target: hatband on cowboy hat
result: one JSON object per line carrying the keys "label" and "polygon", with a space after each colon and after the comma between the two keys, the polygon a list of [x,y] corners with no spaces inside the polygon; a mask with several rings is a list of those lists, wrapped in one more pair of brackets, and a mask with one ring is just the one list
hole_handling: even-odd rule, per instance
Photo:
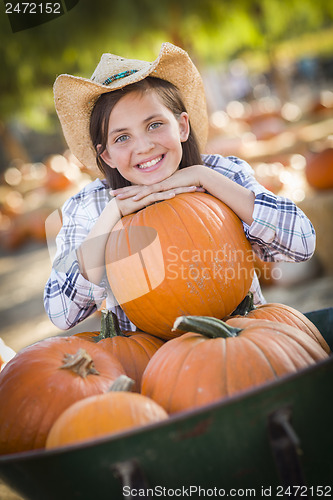
{"label": "hatband on cowboy hat", "polygon": [[54,91],[55,107],[61,123],[64,136],[72,153],[88,168],[97,168],[96,155],[90,136],[89,126],[91,113],[96,101],[101,94],[121,88],[150,76],[166,80],[175,85],[179,90],[189,116],[191,126],[197,140],[202,153],[207,142],[208,122],[203,82],[197,69],[186,52],[180,48],[170,43],[163,43],[159,54],[154,62],[149,62],[125,58],[111,54],[103,54],[99,63],[90,79],[64,74],[58,76],[54,84]]}

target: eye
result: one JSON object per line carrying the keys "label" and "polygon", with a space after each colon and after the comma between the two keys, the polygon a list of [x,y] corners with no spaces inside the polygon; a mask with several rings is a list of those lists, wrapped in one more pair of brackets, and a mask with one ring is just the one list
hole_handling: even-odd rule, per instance
{"label": "eye", "polygon": [[149,125],[149,129],[154,130],[160,127],[163,124],[160,122],[155,122]]}
{"label": "eye", "polygon": [[124,134],[120,136],[115,139],[115,143],[122,143],[129,139],[129,136],[125,134]]}

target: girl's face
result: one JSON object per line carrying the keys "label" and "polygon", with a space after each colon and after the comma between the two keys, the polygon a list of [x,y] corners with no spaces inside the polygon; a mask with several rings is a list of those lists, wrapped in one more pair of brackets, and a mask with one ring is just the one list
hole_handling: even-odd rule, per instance
{"label": "girl's face", "polygon": [[121,175],[133,184],[150,185],[161,181],[169,177],[178,169],[182,156],[182,149],[181,142],[186,141],[189,135],[189,121],[187,113],[182,113],[179,118],[174,115],[171,110],[164,105],[161,99],[154,90],[149,90],[143,93],[135,91],[123,96],[114,107],[109,117],[108,140],[106,149],[101,156],[110,167],[117,168]]}

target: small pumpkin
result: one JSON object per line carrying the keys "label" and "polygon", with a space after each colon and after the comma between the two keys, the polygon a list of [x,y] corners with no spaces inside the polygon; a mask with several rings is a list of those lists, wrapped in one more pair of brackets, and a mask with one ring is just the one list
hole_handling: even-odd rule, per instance
{"label": "small pumpkin", "polygon": [[222,317],[232,312],[250,289],[254,273],[252,248],[245,235],[241,221],[230,208],[214,197],[206,193],[197,192],[179,194],[172,199],[151,205],[135,213],[124,217],[113,229],[107,242],[105,257],[107,275],[112,291],[128,317],[140,330],[167,340],[181,334],[171,329],[177,316],[195,314]]}
{"label": "small pumpkin", "polygon": [[138,393],[128,392],[133,381],[124,375],[116,379],[109,392],[89,397],[75,403],[65,410],[55,422],[50,431],[46,443],[46,448],[53,448],[117,433],[127,429],[134,428],[167,419],[168,415],[162,407],[152,400]]}
{"label": "small pumpkin", "polygon": [[142,379],[142,393],[157,402],[170,414],[204,405],[236,394],[294,372],[329,357],[320,345],[303,332],[289,325],[263,320],[240,318],[232,318],[226,323],[215,318],[199,317],[179,317],[174,327],[188,332],[177,338],[171,340],[161,347],[148,364]]}
{"label": "small pumpkin", "polygon": [[116,315],[105,308],[101,313],[101,332],[86,332],[74,334],[76,336],[86,339],[93,342],[98,342],[99,346],[105,349],[119,359],[128,377],[134,380],[134,384],[133,391],[140,392],[142,375],[150,359],[160,347],[164,344],[163,340],[144,332],[139,332],[121,331],[119,325]]}
{"label": "small pumpkin", "polygon": [[291,325],[303,331],[320,344],[323,349],[329,354],[331,352],[327,343],[316,326],[303,314],[296,309],[281,303],[268,303],[257,306],[254,306],[253,295],[250,291],[247,295],[235,310],[229,317],[242,317],[260,319],[266,319]]}
{"label": "small pumpkin", "polygon": [[119,375],[124,374],[124,369],[119,360],[105,350],[90,342],[74,337],[62,337],[58,336],[42,340],[21,350],[6,366],[0,374],[0,454],[12,453],[44,447],[47,435],[54,421],[65,409],[77,400],[96,394],[106,392],[112,383]]}

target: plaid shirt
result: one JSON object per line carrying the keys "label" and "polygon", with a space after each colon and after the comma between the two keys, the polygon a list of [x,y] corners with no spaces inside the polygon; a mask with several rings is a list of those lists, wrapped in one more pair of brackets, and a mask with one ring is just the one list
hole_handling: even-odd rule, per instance
{"label": "plaid shirt", "polygon": [[[50,277],[45,287],[44,302],[46,311],[53,323],[60,328],[65,330],[70,328],[86,318],[98,308],[105,298],[106,306],[117,314],[121,328],[125,330],[135,330],[135,326],[129,321],[121,307],[116,303],[105,276],[99,286],[89,282],[81,275],[76,255],[76,250],[91,230],[110,198],[109,189],[105,181],[97,179],[86,186],[64,204],[62,213],[63,225],[57,237],[57,251]],[[204,165],[217,171],[253,192],[255,196],[253,223],[249,226],[243,222],[244,231],[255,253],[264,261],[305,261],[311,257],[315,248],[315,233],[312,224],[302,211],[289,199],[275,195],[261,186],[255,179],[253,170],[247,163],[235,157],[224,157],[217,155],[203,155]],[[255,276],[251,287],[255,304],[265,303],[265,299],[262,294],[257,276]]]}

